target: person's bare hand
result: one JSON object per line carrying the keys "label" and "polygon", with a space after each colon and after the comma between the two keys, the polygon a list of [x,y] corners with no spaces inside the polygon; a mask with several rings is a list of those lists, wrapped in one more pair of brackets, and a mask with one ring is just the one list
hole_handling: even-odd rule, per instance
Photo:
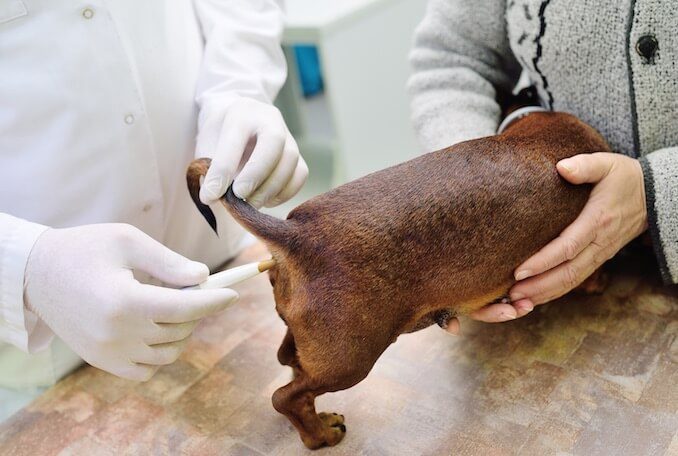
{"label": "person's bare hand", "polygon": [[[515,272],[516,283],[510,290],[511,303],[492,304],[475,311],[469,317],[486,322],[501,322],[524,316],[538,305],[554,300],[578,286],[606,261],[611,258],[623,247],[647,228],[647,215],[643,175],[640,165],[637,160],[618,154],[602,153],[582,154],[561,161],[556,165],[560,175],[573,184],[592,183],[594,187],[587,203],[578,218],[556,238],[518,267]],[[458,335],[459,321],[448,324],[447,331]]]}

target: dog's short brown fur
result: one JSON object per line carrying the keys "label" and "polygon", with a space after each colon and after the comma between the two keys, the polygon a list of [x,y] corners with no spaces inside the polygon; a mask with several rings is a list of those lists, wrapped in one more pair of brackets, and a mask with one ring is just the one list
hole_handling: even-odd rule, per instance
{"label": "dog's short brown fur", "polygon": [[[293,368],[295,379],[273,393],[273,407],[292,421],[307,448],[338,444],[345,432],[342,415],[315,413],[314,398],[323,393],[347,389],[365,378],[381,354],[400,334],[419,330],[437,322],[443,326],[450,317],[468,313],[505,296],[514,282],[513,269],[559,234],[581,212],[591,190],[589,185],[572,186],[557,175],[556,161],[580,153],[608,151],[609,147],[597,132],[571,115],[560,113],[534,113],[512,124],[503,134],[462,143],[363,177],[312,199],[294,209],[284,221],[262,214],[229,191],[221,201],[240,223],[266,243],[278,264],[269,272],[278,312],[289,328],[277,355],[280,362]],[[191,193],[202,212],[214,223],[213,214],[197,200],[200,182],[210,163],[203,158],[192,163],[187,176]]]}

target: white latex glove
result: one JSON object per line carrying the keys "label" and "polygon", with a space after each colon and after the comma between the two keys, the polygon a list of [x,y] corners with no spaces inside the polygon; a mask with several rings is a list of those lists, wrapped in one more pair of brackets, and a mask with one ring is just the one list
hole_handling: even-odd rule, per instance
{"label": "white latex glove", "polygon": [[25,306],[36,314],[72,349],[88,363],[124,378],[143,381],[149,379],[161,365],[170,364],[178,358],[189,336],[201,318],[220,311],[237,298],[237,293],[229,289],[203,290],[181,290],[142,284],[133,278],[133,270],[143,271],[166,283],[177,286],[189,286],[203,281],[209,276],[208,268],[203,264],[191,261],[165,247],[138,229],[126,224],[98,224],[65,229],[49,229],[39,237],[28,259],[25,277]]}
{"label": "white latex glove", "polygon": [[200,198],[204,204],[210,204],[222,196],[233,181],[233,191],[239,197],[246,200],[255,207],[265,206],[270,207],[278,205],[290,199],[300,190],[308,175],[308,168],[278,109],[271,105],[250,98],[240,97],[227,104],[225,109],[205,108],[201,114],[202,118],[195,157],[212,157],[212,163],[201,187]]}

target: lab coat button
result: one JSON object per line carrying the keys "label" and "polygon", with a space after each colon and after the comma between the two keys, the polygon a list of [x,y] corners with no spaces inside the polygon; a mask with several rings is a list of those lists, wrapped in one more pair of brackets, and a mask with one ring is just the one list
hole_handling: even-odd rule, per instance
{"label": "lab coat button", "polygon": [[85,8],[82,12],[82,16],[86,19],[91,19],[94,15],[94,11],[90,8]]}
{"label": "lab coat button", "polygon": [[152,203],[148,203],[144,205],[142,209],[144,213],[145,212],[149,212],[153,207],[153,205]]}
{"label": "lab coat button", "polygon": [[135,119],[135,117],[131,114],[129,114],[125,116],[124,120],[126,124],[130,125],[134,123]]}
{"label": "lab coat button", "polygon": [[636,45],[636,50],[639,55],[643,58],[643,63],[650,64],[654,64],[655,57],[659,48],[659,44],[656,38],[652,35],[642,35],[639,39]]}

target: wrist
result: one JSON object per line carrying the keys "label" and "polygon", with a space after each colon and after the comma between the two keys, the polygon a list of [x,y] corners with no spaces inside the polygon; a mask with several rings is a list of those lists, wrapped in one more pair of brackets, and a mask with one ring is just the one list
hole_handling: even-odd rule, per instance
{"label": "wrist", "polygon": [[45,269],[45,251],[50,243],[50,240],[57,230],[51,228],[47,228],[37,237],[27,259],[24,275],[23,290],[23,294],[24,308],[29,311],[39,316],[39,310],[32,304],[30,288],[33,283],[39,280],[39,276],[42,275],[42,270]]}

